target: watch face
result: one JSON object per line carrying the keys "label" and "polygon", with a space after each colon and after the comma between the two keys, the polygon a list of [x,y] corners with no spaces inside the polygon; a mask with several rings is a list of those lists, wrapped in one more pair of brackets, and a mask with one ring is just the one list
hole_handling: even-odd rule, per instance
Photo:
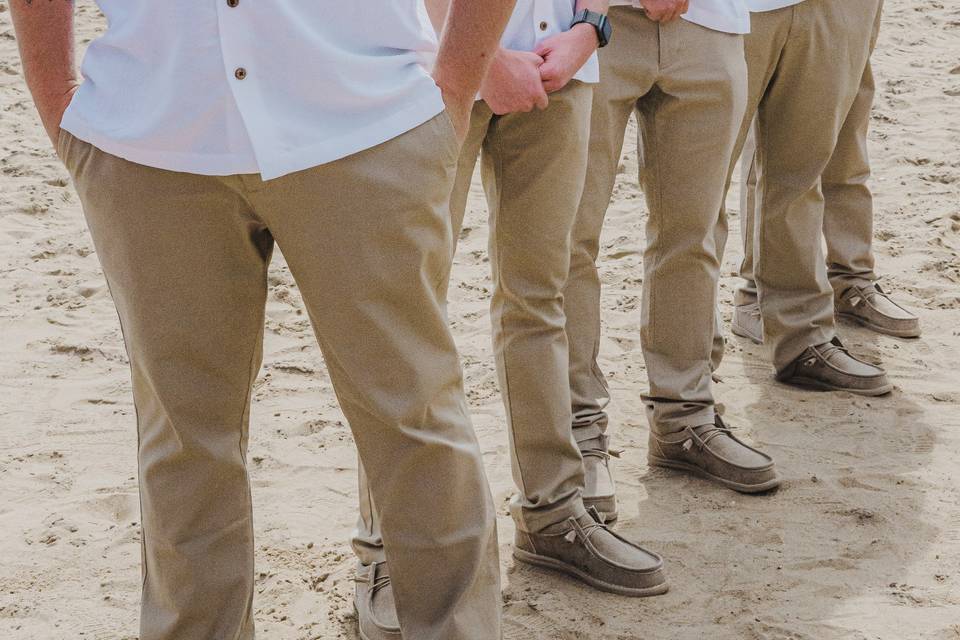
{"label": "watch face", "polygon": [[612,26],[610,20],[606,17],[602,22],[602,30],[604,45],[610,40],[612,33]]}

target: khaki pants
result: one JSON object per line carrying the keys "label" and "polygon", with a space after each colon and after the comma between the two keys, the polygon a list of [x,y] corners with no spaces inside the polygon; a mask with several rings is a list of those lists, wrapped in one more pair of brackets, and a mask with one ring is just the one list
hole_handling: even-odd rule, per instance
{"label": "khaki pants", "polygon": [[715,420],[711,375],[715,327],[715,309],[724,226],[720,206],[730,157],[744,109],[746,76],[742,36],[712,31],[681,19],[662,26],[631,7],[612,7],[610,15],[618,35],[600,52],[601,80],[594,93],[588,174],[574,229],[570,274],[564,299],[570,345],[570,379],[576,436],[580,440],[601,434],[606,428],[605,406],[610,396],[597,360],[600,339],[600,282],[596,263],[603,220],[614,187],[628,119],[635,111],[640,122],[643,164],[639,175],[650,213],[647,225],[641,339],[651,390],[646,399],[652,429],[663,435]]}
{"label": "khaki pants", "polygon": [[[465,213],[470,186],[478,156],[488,203],[490,229],[489,252],[494,284],[491,306],[494,348],[501,392],[506,407],[514,478],[521,492],[511,503],[511,511],[520,529],[537,532],[550,525],[585,513],[581,497],[584,482],[582,458],[571,432],[570,397],[567,381],[568,360],[562,294],[569,267],[571,230],[585,175],[592,92],[592,86],[575,81],[551,96],[546,111],[496,116],[482,100],[473,109],[469,134],[461,153],[451,204],[454,238],[458,237]],[[369,499],[362,509],[354,545],[371,560],[378,560],[379,535],[376,509]]]}
{"label": "khaki pants", "polygon": [[101,263],[118,310],[130,360],[138,419],[144,569],[141,640],[248,640],[253,637],[254,541],[246,456],[251,388],[261,362],[268,263],[276,239],[300,288],[337,393],[369,475],[370,490],[382,507],[383,534],[404,636],[418,639],[499,638],[499,570],[494,510],[462,390],[462,372],[441,304],[450,266],[450,225],[447,205],[459,148],[448,118],[442,115],[391,141],[338,161],[265,182],[255,175],[211,177],[165,171],[129,163],[64,133],[60,153],[73,174]]}
{"label": "khaki pants", "polygon": [[[781,370],[808,347],[834,338],[833,289],[873,281],[872,230],[872,201],[867,182],[870,172],[865,139],[875,90],[869,60],[879,30],[881,1],[843,2],[808,0],[796,6],[752,15],[752,32],[746,39],[749,84],[748,107],[733,158],[744,157],[744,186],[741,192],[741,232],[746,253],[739,272],[746,282],[737,295],[737,303],[751,302],[759,295],[764,321],[765,341],[772,346],[775,366]],[[821,236],[827,236],[828,254],[823,256]],[[752,127],[754,140],[747,139]]]}
{"label": "khaki pants", "polygon": [[[868,286],[876,282],[875,260],[872,248],[873,230],[873,199],[868,183],[871,172],[867,144],[867,137],[871,112],[875,94],[875,82],[872,66],[868,61],[857,96],[840,132],[834,153],[821,179],[821,187],[824,199],[823,231],[827,247],[827,275],[836,295],[840,295],[851,286]],[[742,151],[744,182],[741,192],[741,237],[744,248],[744,257],[740,269],[740,275],[745,281],[737,297],[746,302],[756,300],[757,293],[754,271],[754,260],[756,188],[755,136],[750,134]]]}

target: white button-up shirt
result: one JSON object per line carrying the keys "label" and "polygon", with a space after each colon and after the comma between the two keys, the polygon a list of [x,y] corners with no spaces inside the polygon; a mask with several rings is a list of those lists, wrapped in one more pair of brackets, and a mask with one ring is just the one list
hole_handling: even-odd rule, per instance
{"label": "white button-up shirt", "polygon": [[[748,6],[751,12],[763,12],[770,11],[798,4],[805,0],[746,0]],[[846,0],[849,1],[857,1],[855,0]]]}
{"label": "white button-up shirt", "polygon": [[[576,0],[517,0],[515,8],[501,41],[501,47],[519,51],[533,51],[541,41],[554,35],[569,30],[576,10]],[[599,63],[595,53],[573,78],[584,82],[593,83],[599,82]]]}
{"label": "white button-up shirt", "polygon": [[[746,34],[750,32],[750,20],[747,0],[690,0],[688,11],[682,15],[683,19],[707,28],[727,33]],[[643,8],[639,0],[611,0],[610,6],[633,6],[637,8]],[[614,33],[613,37],[616,37],[616,24],[613,23]]]}
{"label": "white button-up shirt", "polygon": [[342,158],[393,138],[439,114],[444,107],[439,90],[427,71],[427,60],[436,52],[437,40],[420,0],[350,0],[343,2],[296,0],[96,0],[109,21],[106,33],[91,44],[81,65],[84,80],[63,118],[62,128],[105,151],[137,163],[170,170],[209,175],[257,173],[268,179]]}

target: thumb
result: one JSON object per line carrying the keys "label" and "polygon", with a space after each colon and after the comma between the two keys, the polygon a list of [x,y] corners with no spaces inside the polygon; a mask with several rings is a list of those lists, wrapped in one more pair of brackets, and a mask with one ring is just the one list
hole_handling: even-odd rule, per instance
{"label": "thumb", "polygon": [[557,74],[556,65],[549,61],[545,61],[539,68],[541,80],[545,81],[551,79]]}
{"label": "thumb", "polygon": [[545,90],[541,86],[541,89],[535,99],[535,105],[540,111],[544,110],[548,107],[549,103],[549,98]]}

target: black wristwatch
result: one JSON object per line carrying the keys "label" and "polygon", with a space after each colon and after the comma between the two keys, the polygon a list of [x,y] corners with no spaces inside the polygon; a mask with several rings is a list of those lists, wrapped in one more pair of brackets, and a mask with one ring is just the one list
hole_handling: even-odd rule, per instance
{"label": "black wristwatch", "polygon": [[571,28],[576,25],[582,23],[590,24],[595,28],[599,43],[600,48],[604,47],[608,44],[612,34],[612,26],[607,16],[600,13],[587,10],[582,10],[575,15],[571,24]]}

